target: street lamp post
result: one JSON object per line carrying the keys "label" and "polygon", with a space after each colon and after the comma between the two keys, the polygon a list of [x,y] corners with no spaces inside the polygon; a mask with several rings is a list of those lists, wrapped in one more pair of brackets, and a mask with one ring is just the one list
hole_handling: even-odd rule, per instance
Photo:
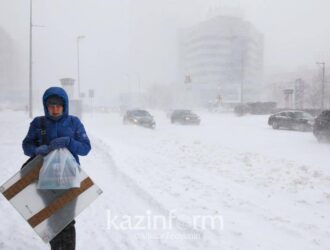
{"label": "street lamp post", "polygon": [[234,60],[240,68],[237,68],[237,74],[239,77],[239,90],[240,94],[238,98],[240,99],[240,103],[243,104],[245,100],[244,89],[245,91],[245,71],[246,55],[246,51],[245,47],[246,41],[244,38],[235,36],[233,37],[232,38],[233,50],[237,53]]}
{"label": "street lamp post", "polygon": [[80,62],[79,55],[80,57],[79,52],[79,44],[80,40],[85,38],[85,36],[83,35],[79,35],[77,38],[77,78],[78,94],[78,98],[82,97],[81,96],[80,87]]}
{"label": "street lamp post", "polygon": [[240,100],[242,105],[244,102],[244,85],[245,75],[244,68],[245,64],[244,59],[243,49],[241,47],[241,56],[240,60],[241,70],[240,75],[241,73],[241,81],[240,86],[241,96]]}
{"label": "street lamp post", "polygon": [[323,111],[324,107],[324,96],[325,92],[324,94],[325,90],[325,62],[318,62],[315,64],[322,65],[322,82],[321,97],[321,108]]}
{"label": "street lamp post", "polygon": [[[131,73],[135,74],[137,80],[137,96],[140,103],[141,100],[141,76],[139,72],[133,72]],[[136,87],[134,88],[135,90],[136,88]]]}
{"label": "street lamp post", "polygon": [[46,26],[38,25],[33,25],[33,0],[30,0],[30,16],[29,35],[29,118],[32,118],[33,114],[33,27],[44,27]]}
{"label": "street lamp post", "polygon": [[33,114],[33,94],[32,87],[33,89],[32,80],[32,26],[33,28],[32,19],[32,0],[30,0],[30,26],[29,31],[30,29],[29,36],[29,117],[32,118]]}
{"label": "street lamp post", "polygon": [[136,72],[137,76],[138,84],[138,94],[140,100],[141,98],[141,77],[139,72]]}

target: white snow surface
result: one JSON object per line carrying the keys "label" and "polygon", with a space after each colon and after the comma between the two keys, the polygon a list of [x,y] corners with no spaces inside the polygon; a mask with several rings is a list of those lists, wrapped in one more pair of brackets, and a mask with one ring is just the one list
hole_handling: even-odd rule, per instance
{"label": "white snow surface", "polygon": [[[268,116],[251,116],[237,117],[232,114],[212,114],[200,111],[202,122],[200,126],[171,125],[164,112],[154,111],[153,114],[157,123],[155,130],[129,125],[123,125],[120,113],[89,114],[84,116],[83,122],[92,144],[92,150],[89,155],[80,158],[82,167],[103,190],[103,194],[76,218],[77,242],[77,249],[154,249],[225,249],[250,250],[255,249],[280,250],[293,250],[330,249],[330,160],[330,144],[319,144],[310,132],[299,132],[284,130],[273,130],[267,124]],[[30,121],[24,112],[0,111],[0,128],[2,132],[0,147],[1,163],[1,184],[17,172],[27,157],[22,154],[21,143],[26,134]],[[2,195],[0,198],[0,249],[46,249],[47,247]],[[110,215],[118,218],[140,216],[148,217],[163,216],[173,223],[173,227],[164,229],[152,228],[145,230],[134,228],[127,230],[109,226]],[[195,227],[190,218],[201,215],[222,217],[222,227],[209,228]]]}

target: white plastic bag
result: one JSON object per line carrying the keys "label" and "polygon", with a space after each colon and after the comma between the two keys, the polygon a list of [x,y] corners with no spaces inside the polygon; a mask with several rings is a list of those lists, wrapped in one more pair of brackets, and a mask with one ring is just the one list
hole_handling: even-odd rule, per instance
{"label": "white plastic bag", "polygon": [[38,189],[61,189],[80,188],[80,167],[73,156],[67,148],[63,148],[52,151],[48,154],[44,159],[43,165],[39,173],[39,178],[37,186]]}

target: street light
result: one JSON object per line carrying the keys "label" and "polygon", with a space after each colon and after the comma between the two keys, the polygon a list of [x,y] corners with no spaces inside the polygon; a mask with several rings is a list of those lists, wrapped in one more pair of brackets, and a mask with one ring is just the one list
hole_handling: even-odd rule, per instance
{"label": "street light", "polygon": [[80,87],[80,68],[79,63],[80,65],[79,54],[79,44],[80,40],[84,39],[85,37],[84,35],[80,35],[78,36],[77,37],[77,77],[78,93],[78,98],[82,97],[81,96]]}
{"label": "street light", "polygon": [[33,43],[33,27],[44,27],[46,26],[38,25],[33,25],[32,15],[33,13],[33,2],[34,1],[30,0],[30,16],[29,35],[29,118],[32,118],[33,114]]}
{"label": "street light", "polygon": [[240,59],[241,63],[240,61],[241,69],[241,82],[240,86],[241,96],[241,104],[245,103],[244,102],[244,87],[245,73],[244,69],[245,65],[245,60],[243,52],[243,50],[241,47],[241,57]]}
{"label": "street light", "polygon": [[33,114],[32,109],[33,111],[32,102],[33,98],[32,93],[32,72],[32,26],[33,28],[32,19],[32,0],[30,0],[30,17],[29,42],[29,118],[32,118]]}
{"label": "street light", "polygon": [[325,84],[325,62],[316,62],[316,64],[321,65],[322,65],[322,82],[321,97],[321,110],[325,109],[324,108],[324,100]]}
{"label": "street light", "polygon": [[244,103],[245,95],[244,97],[245,83],[245,73],[246,55],[246,39],[242,38],[244,37],[233,36],[232,38],[233,48],[234,51],[237,51],[237,55],[235,59],[235,63],[241,67],[237,71],[238,76],[239,74],[240,80],[239,86],[240,96],[240,103],[242,104]]}
{"label": "street light", "polygon": [[[130,81],[130,77],[131,75],[135,75],[137,80],[137,90],[138,97],[140,100],[141,96],[141,76],[139,72],[132,72],[124,74],[127,76],[129,83]],[[135,88],[136,90],[136,87],[133,87],[133,91],[136,91]]]}
{"label": "street light", "polygon": [[138,90],[139,100],[141,97],[141,77],[139,72],[136,72],[138,83]]}

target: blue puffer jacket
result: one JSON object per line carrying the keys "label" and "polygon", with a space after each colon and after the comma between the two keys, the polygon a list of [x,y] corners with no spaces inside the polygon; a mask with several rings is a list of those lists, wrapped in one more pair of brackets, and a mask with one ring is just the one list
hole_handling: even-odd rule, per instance
{"label": "blue puffer jacket", "polygon": [[[86,133],[83,125],[78,117],[73,116],[69,115],[69,108],[68,97],[64,89],[57,87],[51,87],[44,92],[43,99],[43,103],[45,115],[44,124],[46,131],[46,144],[49,144],[53,139],[61,137],[70,137],[70,142],[67,148],[72,154],[75,158],[78,163],[80,163],[78,156],[79,155],[83,156],[88,154],[91,149],[90,141]],[[30,156],[34,156],[36,147],[40,146],[42,141],[41,130],[41,117],[37,117],[30,123],[30,127],[28,133],[23,141],[22,145],[25,155]],[[49,114],[46,104],[47,98],[54,95],[58,96],[63,99],[64,103],[64,107],[63,114],[61,118],[57,120],[53,119]]]}

